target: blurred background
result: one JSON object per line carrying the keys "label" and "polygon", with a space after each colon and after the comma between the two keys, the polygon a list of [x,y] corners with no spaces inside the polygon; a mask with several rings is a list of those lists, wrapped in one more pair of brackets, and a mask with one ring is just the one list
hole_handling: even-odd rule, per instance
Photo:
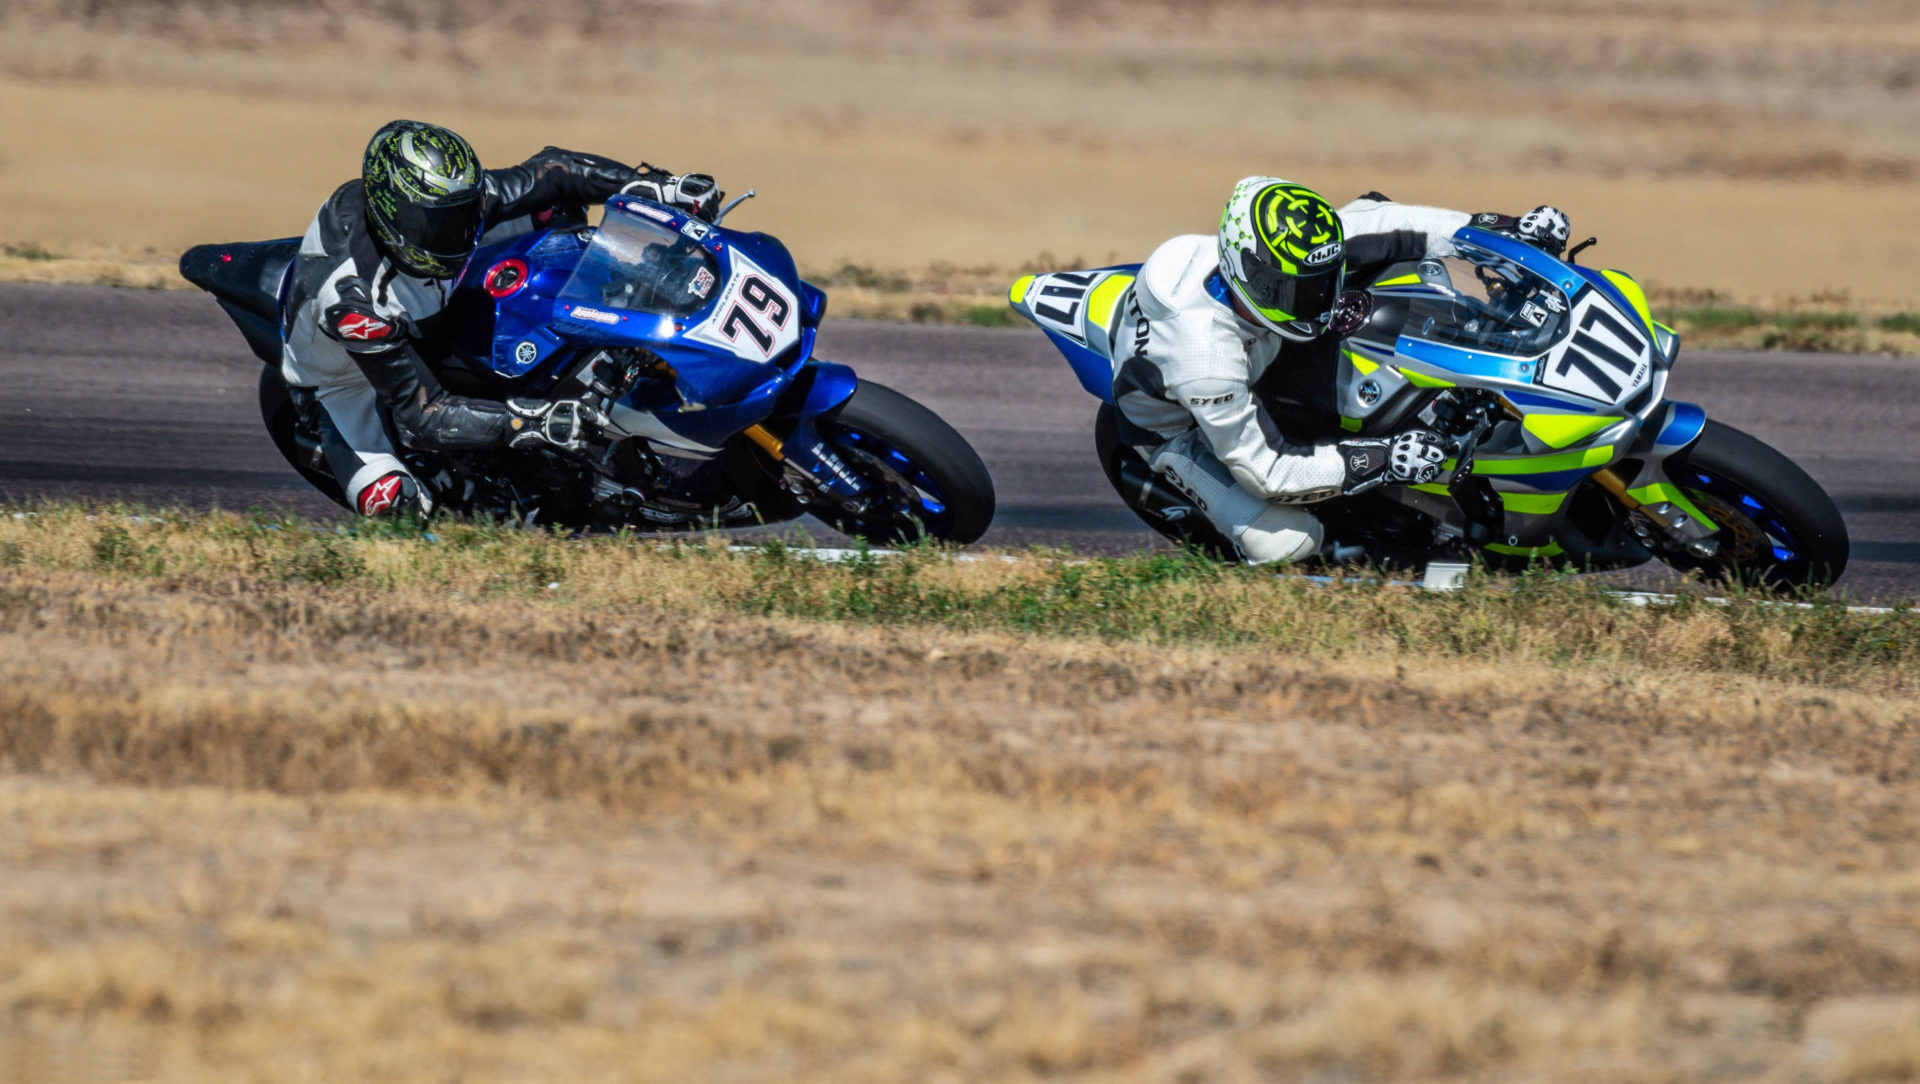
{"label": "blurred background", "polygon": [[1233,180],[1271,172],[1319,187],[1337,203],[1372,188],[1403,201],[1517,213],[1549,201],[1571,213],[1576,237],[1601,237],[1589,260],[1625,269],[1668,293],[1766,304],[1841,298],[1867,307],[1905,302],[1920,278],[1920,18],[1911,0],[1593,0],[1577,5],[1501,0],[1317,3],[1180,0],[550,0],[255,0],[7,0],[0,12],[0,229],[12,278],[56,262],[106,281],[161,282],[190,242],[297,235],[330,190],[355,173],[367,134],[396,115],[441,121],[469,135],[490,165],[508,165],[549,142],[718,176],[728,191],[760,190],[736,223],[781,235],[807,269],[862,286],[931,267],[974,270],[977,288],[1022,265],[1140,259],[1167,235],[1211,229]]}

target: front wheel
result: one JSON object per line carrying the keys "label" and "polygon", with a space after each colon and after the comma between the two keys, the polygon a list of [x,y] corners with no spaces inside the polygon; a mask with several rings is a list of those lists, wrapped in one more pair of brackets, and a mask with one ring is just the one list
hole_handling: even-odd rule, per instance
{"label": "front wheel", "polygon": [[876,495],[859,511],[817,507],[813,512],[837,530],[882,546],[925,539],[964,545],[980,539],[991,523],[996,505],[991,476],[969,442],[937,415],[905,395],[879,384],[862,381],[846,404],[819,420],[819,431],[836,452],[876,490]]}
{"label": "front wheel", "polygon": [[1777,587],[1826,586],[1839,578],[1848,563],[1850,546],[1847,528],[1837,508],[1819,484],[1782,453],[1731,426],[1708,420],[1698,441],[1666,462],[1667,475],[1720,530],[1713,536],[1720,548],[1711,559],[1676,553],[1660,555],[1667,563],[1683,570],[1698,571],[1711,579]]}

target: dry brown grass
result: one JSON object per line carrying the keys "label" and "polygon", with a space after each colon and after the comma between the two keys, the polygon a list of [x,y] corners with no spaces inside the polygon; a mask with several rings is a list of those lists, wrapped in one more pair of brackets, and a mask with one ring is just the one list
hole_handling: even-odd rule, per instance
{"label": "dry brown grass", "polygon": [[877,0],[786,0],[748,5],[681,0],[636,4],[279,3],[23,0],[0,9],[0,240],[66,249],[110,243],[173,252],[192,242],[298,233],[328,190],[352,173],[367,132],[398,113],[440,118],[473,135],[488,161],[507,161],[552,141],[715,172],[728,187],[766,193],[739,220],[778,234],[811,266],[1018,265],[1047,250],[1071,262],[1139,258],[1170,234],[1208,228],[1232,179],[1257,170],[1295,176],[1342,198],[1376,187],[1404,200],[1508,211],[1554,201],[1604,244],[1593,256],[1654,283],[1720,290],[1748,303],[1842,289],[1863,300],[1905,306],[1920,275],[1920,133],[1911,122],[1920,83],[1920,17],[1896,0],[1783,3],[1599,0],[1574,7],[1496,0],[1472,3],[902,3]]}
{"label": "dry brown grass", "polygon": [[[1897,653],[1834,686],[1801,675],[1786,625],[1746,631],[1720,610],[1620,618],[1665,664],[1631,669],[1591,653],[1555,660],[1521,608],[1508,618],[1517,648],[1492,656],[1421,638],[1396,648],[1381,639],[1383,606],[1356,588],[1289,611],[1264,580],[1136,579],[1139,614],[1242,595],[1293,625],[1237,648],[1120,632],[1010,632],[984,599],[1059,575],[1030,562],[959,565],[924,558],[915,578],[974,600],[975,618],[880,612],[852,624],[743,613],[828,602],[886,572],[447,527],[436,540],[312,533],[225,517],[152,519],[54,509],[0,524],[0,1058],[30,1071],[181,1079],[1081,1080],[1911,1078],[1920,960],[1916,667]],[[1715,663],[1745,641],[1773,641],[1777,665]],[[769,570],[792,577],[797,595],[766,603]]]}

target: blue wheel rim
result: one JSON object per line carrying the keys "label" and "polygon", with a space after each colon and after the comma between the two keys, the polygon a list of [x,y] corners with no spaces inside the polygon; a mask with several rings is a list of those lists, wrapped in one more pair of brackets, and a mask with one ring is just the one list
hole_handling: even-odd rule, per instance
{"label": "blue wheel rim", "polygon": [[1683,488],[1710,496],[1735,509],[1765,534],[1771,546],[1773,560],[1783,565],[1796,561],[1804,547],[1791,525],[1762,499],[1733,481],[1689,465],[1677,467],[1673,478]]}
{"label": "blue wheel rim", "polygon": [[860,451],[884,464],[906,482],[911,491],[909,499],[912,505],[904,510],[924,527],[929,534],[938,534],[936,527],[944,525],[951,517],[944,489],[927,469],[890,442],[874,434],[844,425],[835,427],[834,441]]}

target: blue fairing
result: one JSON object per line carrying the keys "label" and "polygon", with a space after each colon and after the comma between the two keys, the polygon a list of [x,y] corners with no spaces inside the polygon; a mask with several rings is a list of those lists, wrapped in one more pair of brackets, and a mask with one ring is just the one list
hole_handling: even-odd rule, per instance
{"label": "blue fairing", "polygon": [[1471,227],[1464,227],[1454,233],[1456,238],[1470,242],[1532,271],[1556,285],[1570,297],[1580,289],[1582,268],[1567,264],[1525,242],[1499,234]]}
{"label": "blue fairing", "polygon": [[1656,445],[1669,453],[1690,444],[1700,436],[1707,418],[1704,409],[1693,403],[1669,401],[1667,405],[1669,409],[1668,419],[1656,438]]}
{"label": "blue fairing", "polygon": [[710,226],[670,207],[628,196],[610,199],[600,229],[541,230],[481,246],[448,299],[457,350],[486,364],[500,376],[543,392],[602,349],[643,348],[673,367],[674,381],[643,380],[622,404],[651,417],[658,427],[646,435],[711,449],[780,409],[784,393],[800,378],[809,384],[798,410],[810,415],[839,406],[858,383],[851,370],[810,358],[826,296],[800,279],[790,253],[775,237]]}
{"label": "blue fairing", "polygon": [[1114,378],[1114,367],[1112,361],[1095,351],[1049,330],[1047,336],[1068,360],[1075,374],[1085,390],[1110,404],[1113,400],[1112,386]]}
{"label": "blue fairing", "polygon": [[858,377],[852,369],[844,365],[823,361],[813,361],[806,367],[812,372],[812,382],[800,411],[806,416],[816,416],[832,411],[851,398],[858,386]]}

